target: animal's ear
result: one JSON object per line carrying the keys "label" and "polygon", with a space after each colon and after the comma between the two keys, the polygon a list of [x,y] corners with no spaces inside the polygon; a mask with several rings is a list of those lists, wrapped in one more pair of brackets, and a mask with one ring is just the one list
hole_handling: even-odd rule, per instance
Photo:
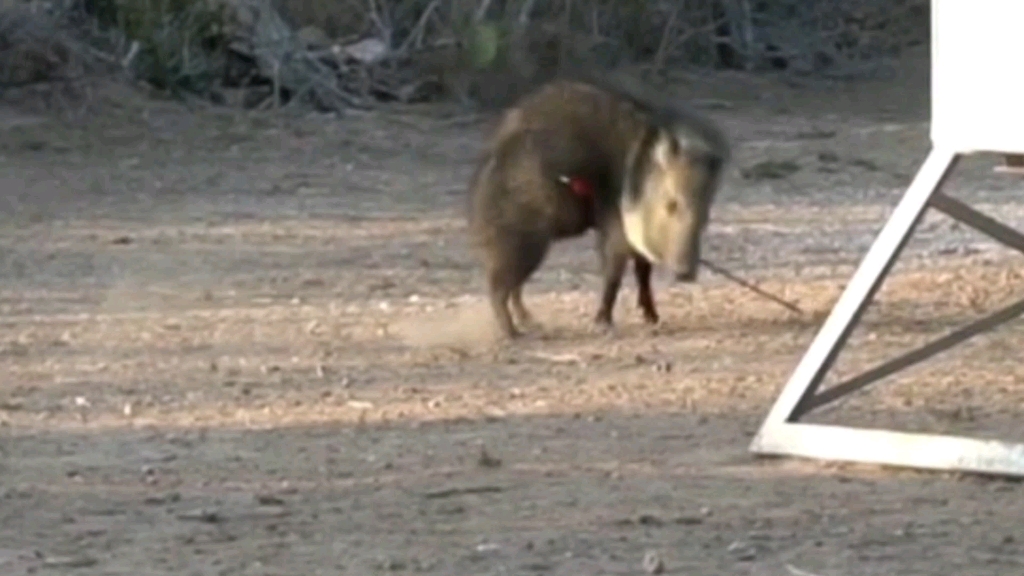
{"label": "animal's ear", "polygon": [[671,135],[661,132],[658,136],[656,142],[654,143],[653,156],[658,165],[662,167],[667,167],[674,161],[678,153],[678,143]]}

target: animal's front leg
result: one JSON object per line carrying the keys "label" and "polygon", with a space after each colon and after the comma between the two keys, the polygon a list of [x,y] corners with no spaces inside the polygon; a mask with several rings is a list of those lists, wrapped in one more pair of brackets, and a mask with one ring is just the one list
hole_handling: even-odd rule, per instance
{"label": "animal's front leg", "polygon": [[628,253],[622,249],[619,242],[615,241],[614,235],[604,234],[599,234],[598,243],[598,248],[601,258],[601,264],[603,279],[603,288],[599,308],[595,318],[596,325],[609,329],[612,325],[612,316],[614,307],[628,260]]}
{"label": "animal's front leg", "polygon": [[638,288],[638,305],[642,311],[645,321],[651,324],[655,324],[660,320],[655,306],[651,284],[651,280],[653,268],[652,264],[644,257],[640,255],[634,255],[634,270]]}

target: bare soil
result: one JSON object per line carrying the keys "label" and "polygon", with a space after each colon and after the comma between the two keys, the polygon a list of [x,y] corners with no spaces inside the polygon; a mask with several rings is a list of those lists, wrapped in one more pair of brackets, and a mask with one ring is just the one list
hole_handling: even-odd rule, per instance
{"label": "bare soil", "polygon": [[[93,90],[90,109],[72,120],[42,113],[23,100],[0,108],[0,573],[128,575],[645,574],[644,555],[657,554],[665,574],[829,575],[1020,574],[1024,568],[1022,484],[1008,480],[750,456],[747,445],[812,336],[928,150],[927,59],[903,62],[895,79],[833,84],[735,76],[677,78],[679,94],[702,101],[735,141],[736,153],[707,237],[707,258],[803,309],[800,315],[707,271],[696,285],[655,284],[662,325],[643,326],[630,282],[620,300],[615,333],[601,336],[590,329],[599,283],[590,237],[560,245],[527,288],[526,301],[544,327],[517,344],[498,344],[463,225],[464,187],[481,142],[482,125],[436,105],[333,117],[189,109],[114,87]],[[928,216],[830,379],[856,372],[1013,300],[1024,280],[1017,255],[937,214]],[[1015,322],[815,415],[818,420],[1020,440],[1024,400],[1023,328]],[[1024,225],[1020,182],[992,172],[993,158],[964,160],[948,190],[1010,224]],[[741,174],[764,160],[795,163],[798,170],[784,179],[744,178]]]}

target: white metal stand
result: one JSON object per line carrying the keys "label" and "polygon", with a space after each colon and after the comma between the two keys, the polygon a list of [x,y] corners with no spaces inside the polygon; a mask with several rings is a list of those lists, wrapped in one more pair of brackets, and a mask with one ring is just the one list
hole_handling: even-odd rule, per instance
{"label": "white metal stand", "polygon": [[750,450],[758,454],[784,455],[930,469],[953,470],[993,474],[1024,476],[1024,444],[953,436],[803,423],[797,421],[808,412],[863,388],[882,378],[918,363],[969,338],[1024,314],[1024,299],[930,343],[820,392],[818,388],[872,298],[881,284],[927,208],[932,207],[1004,244],[1024,252],[1024,235],[940,192],[942,184],[961,154],[953,149],[934,147],[865,256],[771,409],[751,444]]}

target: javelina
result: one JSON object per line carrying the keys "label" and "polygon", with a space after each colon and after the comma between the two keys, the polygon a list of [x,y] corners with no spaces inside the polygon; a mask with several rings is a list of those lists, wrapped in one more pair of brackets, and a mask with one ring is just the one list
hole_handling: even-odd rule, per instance
{"label": "javelina", "polygon": [[632,258],[639,294],[638,304],[647,323],[659,321],[651,289],[652,263],[667,266],[679,281],[695,281],[700,253],[700,239],[728,152],[726,138],[711,122],[663,99],[628,86],[577,79],[561,79],[550,82],[526,96],[503,114],[469,183],[469,229],[472,240],[483,260],[492,308],[501,330],[509,339],[518,335],[508,305],[520,324],[532,325],[532,319],[522,302],[522,286],[543,261],[551,243],[595,229],[603,276],[603,291],[595,322],[609,328],[612,322],[612,311],[626,266]]}

